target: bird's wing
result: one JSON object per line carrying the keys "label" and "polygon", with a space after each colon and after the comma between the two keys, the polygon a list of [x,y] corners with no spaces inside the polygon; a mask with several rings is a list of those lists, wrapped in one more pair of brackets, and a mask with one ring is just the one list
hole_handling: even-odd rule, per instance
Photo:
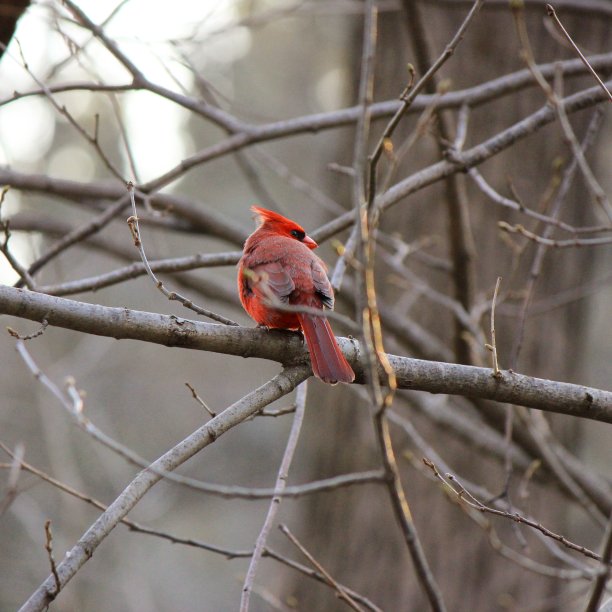
{"label": "bird's wing", "polygon": [[287,303],[290,295],[295,289],[295,284],[291,277],[280,262],[274,261],[257,265],[252,268],[253,277],[248,279],[249,286],[255,293],[259,293],[264,297],[270,297],[268,291],[275,298],[284,303]]}
{"label": "bird's wing", "polygon": [[312,260],[311,268],[313,284],[317,295],[322,299],[323,305],[332,310],[334,306],[334,298],[332,286],[327,276],[324,264],[317,258]]}

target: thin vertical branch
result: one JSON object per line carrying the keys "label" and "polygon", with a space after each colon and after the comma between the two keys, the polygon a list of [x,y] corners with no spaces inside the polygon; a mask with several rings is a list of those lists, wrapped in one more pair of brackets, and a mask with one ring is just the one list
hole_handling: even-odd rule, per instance
{"label": "thin vertical branch", "polygon": [[285,490],[289,470],[300,434],[305,412],[307,385],[307,381],[303,381],[297,388],[294,418],[285,450],[281,463],[275,485],[275,494],[272,498],[268,511],[255,545],[243,586],[240,607],[240,612],[247,612],[249,608],[249,603],[259,563],[266,547],[266,543],[279,509],[282,498],[281,494]]}
{"label": "thin vertical branch", "polygon": [[20,282],[34,292],[38,289],[34,280],[30,275],[28,271],[13,254],[9,248],[9,241],[11,237],[11,233],[9,229],[9,221],[3,222],[0,217],[0,229],[3,233],[4,237],[0,239],[0,253],[2,253],[12,268],[20,277]]}
{"label": "thin vertical branch", "polygon": [[387,482],[393,509],[400,526],[411,557],[416,570],[417,578],[421,587],[425,593],[431,608],[435,612],[444,612],[446,608],[439,588],[425,556],[402,485],[390,435],[388,420],[384,411],[379,410],[375,420],[377,436],[381,444],[385,469],[389,476]]}
{"label": "thin vertical branch", "polygon": [[511,6],[517,32],[521,48],[521,55],[532,75],[545,94],[559,121],[564,139],[572,151],[585,180],[586,187],[596,202],[602,209],[607,218],[608,222],[612,222],[612,205],[601,187],[595,178],[586,160],[582,149],[577,139],[566,112],[565,102],[560,91],[554,91],[560,88],[562,74],[557,67],[555,74],[555,89],[549,85],[536,64],[529,38],[525,21],[524,7],[518,3]]}
{"label": "thin vertical branch", "polygon": [[494,372],[494,376],[498,376],[500,372],[498,361],[495,327],[495,312],[496,302],[500,285],[502,278],[498,276],[496,283],[492,300],[490,319],[490,326],[491,344],[485,346],[492,352],[492,364]]}
{"label": "thin vertical branch", "polygon": [[[529,274],[525,290],[510,359],[510,368],[516,369],[522,346],[526,321],[533,296],[535,285],[541,273],[545,256],[547,252],[547,245],[538,243]],[[564,172],[562,180],[551,208],[549,216],[553,219],[558,219],[566,198],[573,183],[578,165],[578,161],[575,156]],[[604,115],[602,107],[598,107],[594,112],[581,144],[582,151],[586,151],[591,145],[598,134]],[[543,237],[547,239],[551,236],[554,230],[554,225],[547,224],[543,231]]]}
{"label": "thin vertical branch", "polygon": [[[389,431],[386,410],[392,403],[397,384],[395,374],[384,349],[381,323],[377,303],[374,269],[374,255],[375,241],[373,235],[378,222],[378,215],[374,205],[377,167],[383,142],[382,138],[367,162],[367,175],[360,156],[364,152],[356,147],[355,154],[355,177],[354,201],[356,213],[358,258],[361,266],[358,282],[358,304],[361,315],[370,398],[375,409],[374,424],[386,474],[391,503],[416,571],[418,581],[434,611],[443,612],[445,608],[441,593],[429,567],[417,533],[402,485]],[[373,74],[371,66],[376,33],[372,19],[364,34],[364,60],[362,66],[360,90],[360,100],[363,110],[363,127],[362,148],[366,141],[368,122],[367,108],[372,95]],[[385,132],[391,135],[403,113],[396,114]],[[375,8],[369,1],[367,15],[375,16]],[[379,373],[380,366],[386,384],[384,392]],[[364,176],[367,186],[364,194]]]}
{"label": "thin vertical branch", "polygon": [[[396,385],[395,374],[386,357],[382,340],[382,334],[376,296],[374,273],[374,243],[371,232],[378,222],[378,215],[373,205],[376,194],[376,181],[377,167],[386,139],[390,138],[417,91],[408,92],[408,87],[402,96],[403,104],[389,123],[373,154],[369,157],[368,176],[368,188],[366,205],[360,208],[358,223],[361,230],[361,241],[363,269],[363,286],[365,290],[366,306],[363,310],[363,325],[365,345],[374,358],[370,358],[370,386],[373,403],[377,408],[375,416],[375,428],[381,448],[383,462],[388,478],[388,485],[392,506],[414,564],[419,582],[424,591],[433,610],[444,611],[445,607],[441,593],[428,564],[417,533],[407,499],[403,489],[389,431],[389,427],[385,412],[392,402]],[[418,84],[423,87],[452,53],[481,2],[477,1],[455,37],[442,56],[426,73]],[[382,367],[387,383],[387,391],[383,394],[378,375],[378,363]]]}
{"label": "thin vertical branch", "polygon": [[[468,313],[472,308],[474,289],[474,242],[471,235],[467,200],[461,178],[454,174],[446,178],[445,183],[448,224],[455,296]],[[468,26],[480,10],[483,0],[475,0],[471,9],[438,61],[434,62],[420,5],[419,0],[403,0],[403,6],[407,16],[407,24],[413,40],[417,66],[420,73],[428,76],[425,86],[425,92],[435,94],[440,84],[437,71],[452,54],[462,39]],[[456,358],[460,363],[475,363],[471,344],[465,334],[466,330],[459,319],[455,319],[455,338],[454,342]],[[448,143],[453,141],[452,135],[453,129],[450,121],[444,112],[436,109],[439,131],[438,148],[443,155]]]}
{"label": "thin vertical branch", "polygon": [[612,514],[611,514],[606,528],[601,555],[601,572],[594,583],[585,612],[595,612],[598,610],[599,602],[605,590],[606,584],[610,576],[610,561],[612,558]]}
{"label": "thin vertical branch", "polygon": [[560,20],[554,8],[551,4],[546,4],[547,15],[552,19],[555,25],[570,44],[584,64],[600,86],[606,93],[610,101],[612,102],[612,94],[584,55],[574,41]]}
{"label": "thin vertical branch", "polygon": [[[361,68],[358,105],[360,109],[360,114],[357,121],[355,142],[353,154],[353,202],[355,218],[355,223],[349,242],[354,243],[358,259],[363,248],[362,237],[360,233],[362,210],[366,207],[365,176],[365,165],[370,127],[370,107],[373,101],[374,71],[374,66],[378,28],[378,15],[376,6],[372,0],[367,0],[366,7],[363,40],[363,52]],[[363,281],[361,275],[356,276],[356,301],[357,313],[356,320],[362,323],[362,313],[365,305],[363,299],[364,294]]]}
{"label": "thin vertical branch", "polygon": [[44,525],[45,533],[45,549],[47,552],[49,562],[52,574],[55,584],[55,596],[60,592],[61,588],[60,580],[57,572],[57,568],[53,553],[53,544],[52,546],[53,538],[51,528],[51,520],[46,520]]}

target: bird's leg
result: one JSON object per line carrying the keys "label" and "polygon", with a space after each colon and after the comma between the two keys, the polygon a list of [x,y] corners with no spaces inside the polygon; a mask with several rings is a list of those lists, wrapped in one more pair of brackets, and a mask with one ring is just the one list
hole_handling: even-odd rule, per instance
{"label": "bird's leg", "polygon": [[300,338],[302,345],[304,344],[305,340],[303,333],[301,330],[284,330],[287,332],[291,334],[296,335]]}
{"label": "bird's leg", "polygon": [[304,337],[302,331],[298,329],[296,330],[287,329],[283,328],[271,327],[261,324],[257,324],[257,328],[263,329],[273,333],[277,333],[285,335],[298,336],[303,344],[304,342]]}

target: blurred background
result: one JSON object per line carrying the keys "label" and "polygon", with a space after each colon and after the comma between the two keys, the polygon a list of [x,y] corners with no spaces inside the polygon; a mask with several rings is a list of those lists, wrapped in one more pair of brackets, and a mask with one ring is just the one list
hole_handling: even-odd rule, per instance
{"label": "blurred background", "polygon": [[[400,355],[489,366],[491,360],[483,344],[496,277],[503,277],[497,312],[499,366],[531,375],[610,389],[612,377],[611,246],[545,249],[540,274],[533,273],[540,244],[499,230],[497,222],[519,223],[541,236],[547,225],[499,205],[465,174],[413,193],[383,214],[378,237],[377,278],[386,350]],[[505,443],[506,407],[467,399],[400,392],[392,408],[393,437],[406,491],[426,553],[450,610],[582,610],[591,583],[583,575],[594,563],[503,519],[466,514],[420,464],[421,456],[439,459],[460,479],[493,498],[510,488],[500,503],[597,552],[612,505],[609,426],[515,409],[512,452]],[[10,219],[12,253],[26,268],[64,236],[114,205],[127,179],[144,185],[232,135],[208,117],[145,87],[134,88],[127,68],[60,1],[0,4],[4,22],[24,11],[0,63],[0,183],[9,187],[1,207],[2,220]],[[150,82],[256,127],[318,114],[324,117],[357,104],[366,3],[358,1],[175,0],[172,4],[131,0],[84,0],[76,3]],[[309,233],[352,207],[355,119],[269,139],[183,170],[160,190],[185,207],[156,203],[142,208],[142,237],[149,260],[237,250],[254,226],[249,207],[256,203],[295,218]],[[50,327],[27,346],[39,366],[59,385],[70,375],[85,393],[85,414],[106,433],[152,461],[208,419],[185,386],[188,381],[217,413],[280,371],[278,364],[92,336]],[[248,562],[130,532],[119,525],[51,606],[57,610],[237,610]],[[370,484],[284,501],[279,516],[332,575],[385,610],[427,609],[383,486]],[[12,449],[23,443],[25,461],[108,505],[138,471],[75,427],[52,395],[34,380],[7,334],[0,334],[0,441]],[[458,105],[438,112],[445,93],[466,90],[525,68],[512,13],[505,2],[486,2],[453,56],[400,124],[378,173],[380,191],[441,159],[461,117]],[[58,561],[100,513],[31,474],[21,472],[16,497],[0,518],[0,610],[16,610],[49,573],[43,523],[50,518]],[[359,389],[309,382],[306,420],[288,482],[296,484],[380,466],[368,400]],[[473,4],[459,0],[379,1],[374,91],[375,102],[395,101],[409,80],[409,62],[420,76],[428,59],[437,59]],[[268,507],[266,500],[224,499],[161,482],[142,501],[129,517],[165,532],[232,550],[248,550],[253,546]],[[493,190],[549,216],[573,156],[556,121],[485,162],[478,169]],[[255,418],[231,430],[180,470],[205,482],[254,487],[273,487],[292,417]],[[39,289],[99,275],[138,260],[123,211],[90,237],[52,258],[34,277]],[[345,607],[327,587],[272,559],[261,561],[251,610],[337,610]],[[470,105],[465,150],[476,145],[546,105],[546,95],[527,78],[523,86]],[[163,280],[207,308],[251,327],[236,295],[234,266],[164,275]],[[599,74],[611,72],[612,13],[603,1],[559,3],[564,24],[586,55],[605,54]],[[67,295],[77,300],[196,318],[179,304],[167,301],[146,276],[101,289]],[[592,126],[587,158],[605,193],[611,190],[610,108],[589,107],[569,117],[579,142]],[[542,2],[531,1],[522,13],[538,65],[576,57],[550,24]],[[559,217],[572,227],[611,226],[577,171]],[[355,319],[353,271],[350,266],[337,299],[337,309]],[[562,77],[565,96],[594,86],[593,78],[580,68]],[[275,529],[268,544],[290,558],[305,560]],[[388,109],[373,121],[367,150],[371,152],[390,116]],[[468,282],[457,283],[458,253],[456,239],[466,251]],[[26,335],[38,325],[2,315],[1,323]],[[11,285],[20,278],[0,254],[0,283]],[[319,251],[332,270],[338,256],[331,239]],[[184,211],[192,209],[221,219],[217,228]],[[453,238],[456,209],[462,211],[461,238]],[[552,240],[584,237],[554,228]],[[456,323],[456,310],[466,311],[471,325]],[[8,470],[1,471],[0,486],[8,489]],[[333,236],[344,244],[349,231]],[[530,296],[523,327],[521,312]],[[289,397],[272,408],[290,406]]]}

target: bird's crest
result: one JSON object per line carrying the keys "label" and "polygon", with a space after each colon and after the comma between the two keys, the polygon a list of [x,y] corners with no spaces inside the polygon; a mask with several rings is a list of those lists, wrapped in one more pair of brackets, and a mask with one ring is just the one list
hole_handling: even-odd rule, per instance
{"label": "bird's crest", "polygon": [[316,242],[309,237],[301,226],[295,222],[273,211],[256,206],[252,206],[251,210],[256,213],[257,219],[259,225],[258,232],[263,231],[295,239],[310,249],[314,249],[318,246]]}
{"label": "bird's crest", "polygon": [[257,219],[260,224],[267,222],[276,223],[284,225],[297,226],[296,223],[280,214],[268,209],[263,208],[258,206],[251,206],[251,210],[256,214]]}

